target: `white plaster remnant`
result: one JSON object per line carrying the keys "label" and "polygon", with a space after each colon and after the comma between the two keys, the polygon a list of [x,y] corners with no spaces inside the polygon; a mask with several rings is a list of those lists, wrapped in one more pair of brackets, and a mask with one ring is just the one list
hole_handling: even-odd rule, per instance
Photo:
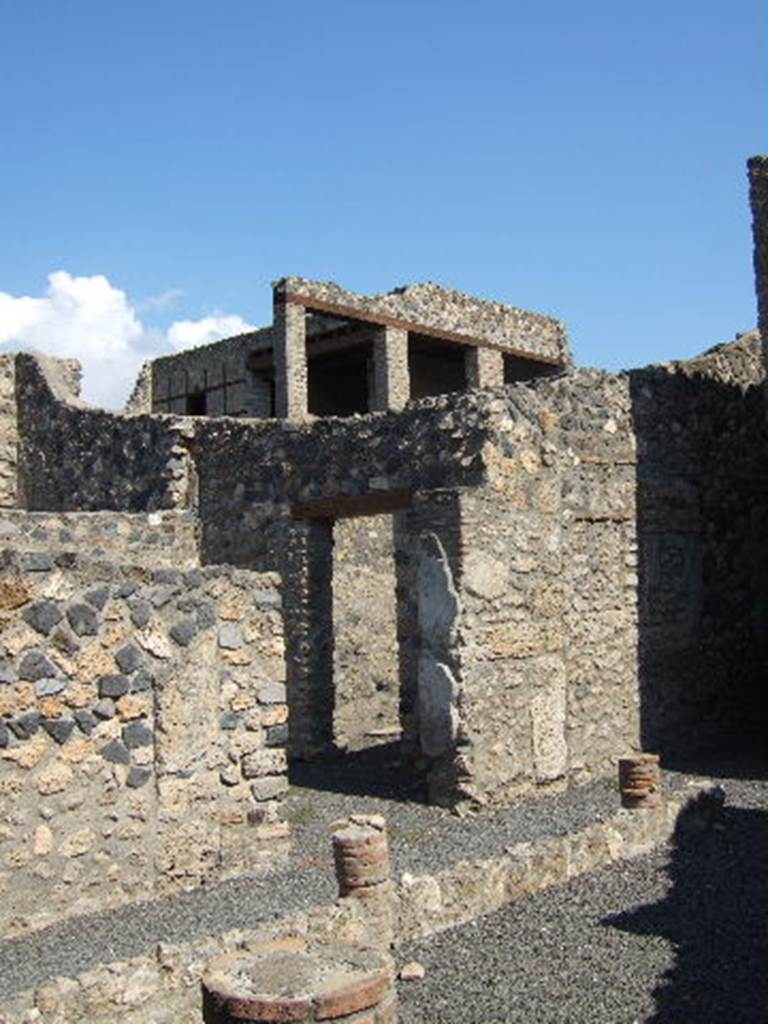
{"label": "white plaster remnant", "polygon": [[459,725],[459,714],[455,703],[459,692],[459,687],[449,667],[443,663],[439,662],[428,652],[422,652],[419,661],[419,680],[418,697],[420,732],[420,742],[423,753],[430,757],[439,757],[452,749],[455,744]]}
{"label": "white plaster remnant", "polygon": [[455,641],[460,610],[460,604],[445,551],[438,537],[429,532],[421,537],[421,557],[419,563],[417,582],[417,591],[419,626],[422,646],[439,654],[448,651]]}

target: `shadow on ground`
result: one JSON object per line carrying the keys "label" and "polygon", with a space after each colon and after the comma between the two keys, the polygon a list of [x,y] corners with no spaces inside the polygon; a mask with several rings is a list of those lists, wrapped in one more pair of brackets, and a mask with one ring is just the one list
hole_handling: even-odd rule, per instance
{"label": "shadow on ground", "polygon": [[380,744],[356,751],[342,752],[335,756],[315,761],[292,761],[289,768],[289,780],[292,786],[362,796],[369,796],[405,802],[428,803],[425,778],[408,765],[403,765],[400,758],[401,750],[399,742]]}
{"label": "shadow on ground", "polygon": [[656,1009],[646,1024],[679,1024],[685,1020],[704,1024],[763,1024],[768,1003],[768,921],[765,910],[768,900],[768,811],[723,807],[711,803],[705,816],[692,810],[681,817],[673,839],[668,871],[673,886],[665,900],[603,919],[602,923],[633,934],[661,936],[675,945],[675,964],[654,991]]}

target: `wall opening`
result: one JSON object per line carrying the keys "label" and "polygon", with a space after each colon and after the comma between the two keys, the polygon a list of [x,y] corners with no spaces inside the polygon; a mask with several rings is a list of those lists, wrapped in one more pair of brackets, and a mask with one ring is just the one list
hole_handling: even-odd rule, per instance
{"label": "wall opening", "polygon": [[370,345],[358,345],[341,351],[320,355],[308,354],[308,412],[318,416],[347,416],[367,413],[369,409],[369,377]]}
{"label": "wall opening", "polygon": [[520,381],[530,380],[536,378],[550,376],[559,373],[563,370],[563,366],[543,362],[504,352],[503,359],[504,383],[509,384]]}
{"label": "wall opening", "polygon": [[201,390],[195,392],[191,392],[186,395],[186,415],[197,416],[203,416],[207,415],[207,395],[205,391]]}
{"label": "wall opening", "polygon": [[432,337],[409,332],[408,352],[411,398],[416,399],[453,392],[463,391],[467,389],[467,381],[465,365],[466,346]]}

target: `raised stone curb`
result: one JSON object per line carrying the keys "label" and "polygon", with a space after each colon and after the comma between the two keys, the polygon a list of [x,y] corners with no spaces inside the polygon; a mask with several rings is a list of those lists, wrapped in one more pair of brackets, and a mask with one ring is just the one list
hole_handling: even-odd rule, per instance
{"label": "raised stone curb", "polygon": [[[206,965],[215,958],[271,940],[292,937],[316,943],[343,942],[377,944],[368,923],[380,928],[380,917],[369,914],[368,902],[352,896],[268,923],[247,931],[240,930],[189,943],[157,946],[152,953],[98,967],[74,977],[60,977],[11,998],[0,1009],[0,1024],[111,1024],[118,1019],[124,1024],[167,1024],[200,1019],[200,980]],[[685,791],[670,796],[664,806],[645,810],[620,810],[608,820],[565,835],[514,845],[501,857],[462,861],[434,875],[403,875],[395,891],[395,944],[435,933],[492,912],[522,896],[558,884],[612,862],[646,853],[670,838],[684,812],[705,819],[719,809],[723,800],[723,789],[709,782],[691,782]]]}

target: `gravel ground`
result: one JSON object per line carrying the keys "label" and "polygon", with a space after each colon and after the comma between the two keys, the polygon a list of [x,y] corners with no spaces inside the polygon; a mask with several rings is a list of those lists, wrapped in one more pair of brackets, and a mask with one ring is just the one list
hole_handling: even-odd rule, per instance
{"label": "gravel ground", "polygon": [[[460,819],[446,811],[423,804],[418,786],[405,792],[386,748],[354,757],[352,764],[334,763],[296,770],[286,812],[293,825],[295,845],[289,864],[261,875],[205,886],[195,891],[77,919],[36,932],[24,939],[0,942],[0,999],[57,975],[72,975],[104,963],[145,953],[159,942],[179,943],[278,918],[288,912],[332,901],[337,896],[330,854],[329,823],[353,811],[383,813],[389,822],[395,872],[434,872],[463,858],[495,856],[514,843],[567,832],[610,817],[619,805],[613,780],[604,780],[543,799],[524,801],[501,812]],[[686,785],[686,776],[667,774],[666,787],[673,789]]]}
{"label": "gravel ground", "polygon": [[647,856],[609,866],[590,875],[522,899],[491,916],[398,949],[400,963],[416,959],[427,968],[423,982],[400,982],[401,1024],[659,1024],[764,1024],[768,1019],[768,787],[767,783],[723,779],[727,802],[720,820],[710,827],[681,826],[669,847]]}

